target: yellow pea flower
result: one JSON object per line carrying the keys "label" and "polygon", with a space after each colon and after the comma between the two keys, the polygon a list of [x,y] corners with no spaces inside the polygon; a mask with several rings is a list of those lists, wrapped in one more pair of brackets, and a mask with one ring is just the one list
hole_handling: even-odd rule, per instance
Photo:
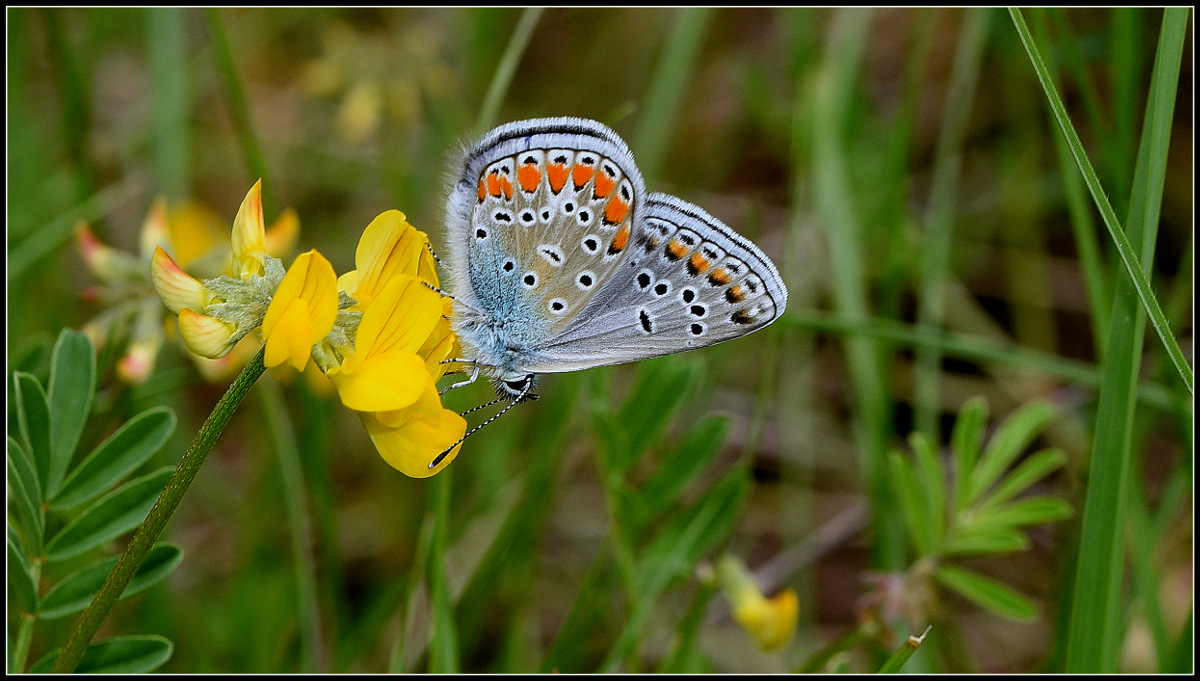
{"label": "yellow pea flower", "polygon": [[264,362],[267,367],[276,367],[286,362],[299,371],[303,371],[311,353],[312,346],[325,338],[333,328],[337,316],[338,298],[335,274],[331,264],[314,249],[297,257],[276,290],[262,322],[262,332],[266,348]]}
{"label": "yellow pea flower", "polygon": [[780,649],[790,641],[796,626],[799,610],[798,597],[794,590],[786,588],[769,599],[764,596],[743,562],[737,558],[727,555],[719,561],[716,570],[716,577],[730,602],[735,620],[753,637],[761,649],[769,651]]}

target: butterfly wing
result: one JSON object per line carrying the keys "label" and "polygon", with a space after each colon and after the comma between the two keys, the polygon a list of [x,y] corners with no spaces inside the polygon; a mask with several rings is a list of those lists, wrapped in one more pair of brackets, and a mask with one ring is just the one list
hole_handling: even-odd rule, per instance
{"label": "butterfly wing", "polygon": [[[625,257],[645,194],[644,182],[625,143],[606,126],[583,118],[550,118],[511,123],[493,130],[464,156],[463,169],[452,190],[449,205],[450,242],[454,245],[451,289],[464,306],[484,313],[485,322],[502,321],[508,340],[522,347],[535,347],[564,329],[601,288],[599,283],[611,277]],[[474,340],[467,330],[467,342]]]}
{"label": "butterfly wing", "polygon": [[703,347],[748,334],[773,322],[786,308],[787,291],[774,265],[758,247],[700,208],[675,197],[658,193],[647,196],[645,211],[639,218],[628,254],[584,308],[571,318],[570,323],[532,350],[527,369],[533,372],[558,372],[629,362]]}

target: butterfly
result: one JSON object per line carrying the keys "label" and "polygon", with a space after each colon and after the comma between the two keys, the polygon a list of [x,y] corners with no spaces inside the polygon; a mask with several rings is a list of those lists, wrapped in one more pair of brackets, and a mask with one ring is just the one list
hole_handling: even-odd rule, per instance
{"label": "butterfly", "polygon": [[663,193],[649,193],[627,144],[606,125],[582,118],[556,117],[512,122],[493,129],[466,151],[454,177],[446,209],[451,261],[448,284],[454,301],[451,322],[474,375],[482,366],[510,405],[530,398],[536,375],[626,363],[699,348],[746,335],[777,320],[786,307],[787,291],[775,266],[759,248],[696,205]]}

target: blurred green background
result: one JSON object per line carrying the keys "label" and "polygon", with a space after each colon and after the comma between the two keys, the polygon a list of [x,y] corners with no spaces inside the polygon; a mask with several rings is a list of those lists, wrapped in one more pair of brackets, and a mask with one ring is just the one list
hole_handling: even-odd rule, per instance
{"label": "blurred green background", "polygon": [[[693,201],[758,243],[779,267],[791,294],[787,314],[767,330],[720,346],[640,365],[541,378],[539,402],[522,405],[469,440],[444,480],[409,480],[383,463],[354,414],[294,380],[285,390],[297,467],[261,425],[268,398],[247,400],[166,531],[185,557],[168,582],[118,605],[100,634],[163,634],[176,644],[167,672],[466,670],[786,671],[799,668],[832,643],[850,670],[867,672],[926,620],[936,627],[907,670],[1032,672],[1071,669],[1067,650],[1092,454],[1109,434],[1098,395],[1109,389],[1134,415],[1114,446],[1130,478],[1108,494],[1117,543],[1133,547],[1106,644],[1121,671],[1182,671],[1178,645],[1190,644],[1192,591],[1192,401],[1153,328],[1122,320],[1118,252],[1062,138],[1011,17],[1005,10],[633,9],[264,9],[8,9],[8,364],[36,371],[59,328],[79,328],[102,311],[80,295],[94,283],[71,239],[77,221],[86,221],[104,242],[132,253],[154,197],[208,204],[228,225],[253,181],[263,179],[267,223],[289,206],[300,215],[299,251],[315,248],[346,272],[362,229],[383,210],[399,208],[446,253],[442,221],[450,162],[472,136],[512,119],[569,115],[599,119],[627,139],[651,189]],[[976,394],[989,402],[990,429],[1032,398],[1052,403],[1057,414],[1036,445],[1062,449],[1066,463],[1036,487],[1076,509],[1068,520],[1031,527],[1029,549],[965,563],[1025,595],[1037,616],[1015,622],[950,593],[928,608],[902,585],[914,555],[884,457],[916,431],[947,447],[956,414]],[[1120,224],[1140,202],[1135,169],[1163,21],[1162,10],[1094,9],[1024,13]],[[1147,162],[1165,169],[1150,282],[1176,339],[1192,355],[1193,257],[1193,21],[1187,13],[1177,93]],[[97,442],[131,414],[160,403],[176,410],[181,425],[155,465],[174,464],[224,387],[205,383],[170,339],[149,382],[123,386],[102,353],[99,395],[85,440]],[[725,551],[743,558],[768,593],[788,586],[801,594],[800,628],[784,652],[762,653],[693,571]],[[732,470],[745,477],[686,564],[655,583],[647,541],[695,508]],[[659,500],[650,498],[659,461],[709,447],[711,460]],[[30,661],[65,640],[71,617],[38,625]],[[1107,353],[1125,353],[1139,380],[1121,390],[1105,372]],[[638,411],[664,416],[641,433],[612,435],[613,424]],[[491,398],[483,382],[447,398],[460,411]],[[835,643],[866,620],[881,626],[840,648]],[[616,450],[638,459],[614,466]]]}

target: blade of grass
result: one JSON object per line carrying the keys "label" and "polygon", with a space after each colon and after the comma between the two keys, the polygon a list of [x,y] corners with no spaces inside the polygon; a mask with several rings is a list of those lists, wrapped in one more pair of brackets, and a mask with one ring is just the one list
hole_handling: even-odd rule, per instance
{"label": "blade of grass", "polygon": [[279,383],[275,381],[265,381],[260,388],[264,421],[279,459],[280,472],[291,539],[297,601],[296,605],[300,632],[299,669],[300,673],[309,673],[326,669],[326,657],[323,653],[321,626],[316,587],[316,570],[313,557],[312,532],[304,491],[305,485],[294,429]]}
{"label": "blade of grass", "polygon": [[[921,276],[918,322],[929,327],[941,327],[945,315],[945,300],[943,289],[947,278],[963,148],[992,10],[983,8],[967,10],[956,50],[936,152],[919,269]],[[925,433],[935,444],[940,443],[940,378],[941,356],[934,347],[924,347],[917,351],[914,381],[914,405],[916,413],[916,430]]]}
{"label": "blade of grass", "polygon": [[[872,317],[862,321],[851,321],[839,316],[810,312],[801,313],[788,311],[781,319],[781,323],[797,328],[863,336],[915,347],[936,346],[942,354],[962,359],[1033,368],[1049,373],[1067,381],[1094,388],[1101,385],[1101,373],[1094,365],[976,336],[969,336]],[[1138,398],[1149,406],[1165,410],[1172,409],[1174,392],[1163,384],[1144,382],[1138,386]]]}
{"label": "blade of grass", "polygon": [[680,9],[651,82],[632,142],[638,154],[638,165],[647,181],[657,178],[665,156],[667,144],[671,138],[670,133],[692,69],[713,10],[702,7],[686,7]]}
{"label": "blade of grass", "polygon": [[499,61],[482,104],[476,124],[476,133],[481,134],[494,126],[496,117],[529,41],[543,11],[540,7],[524,8],[524,10]]}
{"label": "blade of grass", "polygon": [[203,11],[209,31],[214,67],[221,78],[228,107],[239,141],[246,165],[252,180],[263,180],[262,198],[265,216],[276,215],[276,206],[267,199],[275,193],[268,179],[264,159],[255,134],[253,124],[241,81],[237,75],[227,33],[218,9],[209,7]]}
{"label": "blade of grass", "polygon": [[184,48],[184,14],[181,8],[146,8],[146,35],[153,91],[154,157],[159,191],[172,201],[184,200],[188,192],[188,82]]}
{"label": "blade of grass", "polygon": [[[1193,393],[1193,372],[1173,335],[1129,238],[1121,226],[1075,130],[1019,9],[1010,7],[1010,14],[1048,99],[1052,111],[1069,144],[1073,154],[1118,251],[1121,261],[1139,299],[1189,393]],[[1154,158],[1165,161],[1170,133],[1170,115],[1173,109],[1179,66],[1163,66],[1175,72],[1175,80],[1167,80],[1168,85],[1159,87],[1169,89],[1169,106],[1165,114],[1165,121],[1155,122],[1155,132],[1149,135],[1149,142],[1155,146]],[[1157,214],[1161,199],[1161,183],[1159,183],[1158,200],[1144,203],[1145,210],[1152,210]],[[1186,28],[1186,12],[1181,21],[1177,18],[1171,20],[1170,25],[1182,24]],[[1164,26],[1168,25],[1167,16],[1175,16],[1175,12],[1168,12],[1164,17]],[[1136,218],[1147,222],[1148,216],[1143,215]],[[1156,58],[1156,70],[1162,60]],[[1131,201],[1131,218],[1135,209]]]}
{"label": "blade of grass", "polygon": [[[1126,510],[1129,498],[1130,446],[1135,391],[1143,341],[1146,299],[1138,286],[1138,276],[1145,277],[1134,256],[1130,278],[1121,278],[1117,284],[1109,354],[1097,410],[1095,435],[1082,520],[1080,550],[1074,598],[1067,629],[1066,671],[1070,672],[1091,671],[1115,671],[1123,634],[1123,609],[1121,604]],[[1130,203],[1129,240],[1139,244],[1142,261],[1151,269],[1182,50],[1187,32],[1187,8],[1164,11]],[[1036,65],[1041,61],[1017,10],[1012,13]],[[1094,173],[1079,152],[1076,157],[1094,181]],[[1151,295],[1151,315],[1162,315]],[[1110,228],[1124,238],[1114,220]],[[1064,112],[1059,121],[1068,129]],[[1112,210],[1105,204],[1107,223]],[[1184,379],[1191,390],[1190,376]]]}
{"label": "blade of grass", "polygon": [[[816,212],[829,238],[834,304],[849,321],[864,322],[869,318],[867,279],[861,245],[861,226],[849,184],[842,130],[855,85],[872,15],[868,10],[841,9],[835,13],[823,64],[815,82],[813,97],[812,154],[809,160]],[[855,435],[861,459],[860,465],[872,503],[876,541],[874,563],[881,569],[900,569],[904,562],[900,516],[888,486],[886,456],[891,427],[885,374],[881,372],[878,347],[871,339],[855,337],[846,340],[847,367],[854,388],[858,429]]]}
{"label": "blade of grass", "polygon": [[86,158],[87,134],[89,127],[90,112],[85,84],[86,80],[70,44],[63,21],[63,8],[44,9],[50,48],[60,73],[57,82],[63,102],[63,113],[62,122],[68,155],[72,165],[77,198],[82,199],[92,193],[92,182]]}
{"label": "blade of grass", "polygon": [[453,600],[450,594],[445,567],[446,546],[450,519],[451,471],[446,470],[432,480],[429,499],[435,518],[431,550],[427,566],[433,621],[433,637],[429,651],[429,671],[433,673],[457,673],[459,669],[459,660],[457,634],[455,624]]}

